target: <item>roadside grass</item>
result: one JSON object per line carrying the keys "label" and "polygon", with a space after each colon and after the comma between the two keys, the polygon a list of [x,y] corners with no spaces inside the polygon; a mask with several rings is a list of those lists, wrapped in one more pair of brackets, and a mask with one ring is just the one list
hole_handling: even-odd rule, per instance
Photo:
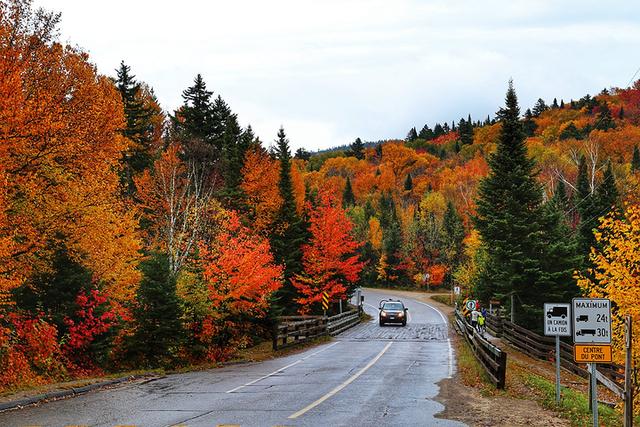
{"label": "roadside grass", "polygon": [[[570,388],[562,387],[561,392],[561,402],[557,404],[555,398],[555,383],[538,375],[524,372],[523,371],[522,376],[523,383],[530,388],[539,403],[545,407],[554,410],[562,417],[567,419],[575,426],[582,426],[589,425],[592,421],[592,414],[589,408],[588,396],[580,392]],[[622,425],[622,418],[620,413],[613,408],[600,404],[599,407],[599,424],[602,426],[618,426]]]}
{"label": "roadside grass", "polygon": [[451,299],[450,295],[446,294],[439,294],[437,295],[432,295],[430,298],[442,304],[449,306],[453,306],[455,305],[451,303]]}

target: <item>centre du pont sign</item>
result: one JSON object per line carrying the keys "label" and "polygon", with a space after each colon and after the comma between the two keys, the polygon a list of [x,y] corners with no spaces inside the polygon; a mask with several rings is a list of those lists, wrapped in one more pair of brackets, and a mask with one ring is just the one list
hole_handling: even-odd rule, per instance
{"label": "centre du pont sign", "polygon": [[544,303],[544,313],[545,335],[550,336],[571,336],[571,304],[555,303]]}
{"label": "centre du pont sign", "polygon": [[574,352],[574,360],[579,363],[612,363],[611,338],[611,305],[610,300],[602,298],[575,298],[572,300],[573,306],[572,320],[573,326]]}

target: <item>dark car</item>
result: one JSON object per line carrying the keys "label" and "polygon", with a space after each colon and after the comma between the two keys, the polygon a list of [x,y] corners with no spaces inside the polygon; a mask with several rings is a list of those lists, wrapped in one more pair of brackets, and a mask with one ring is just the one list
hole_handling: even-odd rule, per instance
{"label": "dark car", "polygon": [[391,323],[401,324],[402,326],[406,326],[407,320],[407,312],[408,310],[401,301],[397,300],[382,300],[379,305],[379,325],[382,326],[386,324]]}

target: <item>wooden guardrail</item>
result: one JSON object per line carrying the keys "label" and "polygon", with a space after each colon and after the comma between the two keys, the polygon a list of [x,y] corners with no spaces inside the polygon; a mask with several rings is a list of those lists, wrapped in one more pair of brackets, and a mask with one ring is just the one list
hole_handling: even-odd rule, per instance
{"label": "wooden guardrail", "polygon": [[484,368],[494,385],[499,389],[504,389],[506,380],[506,371],[507,353],[492,344],[482,337],[466,320],[457,309],[455,312],[455,325],[459,331],[465,338],[476,358]]}
{"label": "wooden guardrail", "polygon": [[359,323],[360,319],[359,314],[357,310],[352,310],[328,318],[327,325],[327,332],[333,336],[338,334],[352,327]]}
{"label": "wooden guardrail", "polygon": [[[496,316],[487,315],[486,325],[493,324],[487,327],[494,336],[500,336],[522,352],[532,357],[545,360],[554,360],[555,346],[555,337],[540,335],[513,323],[505,319],[501,319]],[[615,364],[598,364],[598,380],[621,399],[623,395],[624,381],[623,366]],[[565,341],[560,341],[560,350],[561,366],[573,373],[584,378],[589,376],[588,370],[582,365],[574,362],[573,346]]]}
{"label": "wooden guardrail", "polygon": [[283,316],[278,318],[278,323],[273,334],[272,347],[275,350],[299,344],[314,338],[328,334],[334,336],[359,323],[360,319],[359,314],[357,310],[351,310],[331,317],[315,316]]}

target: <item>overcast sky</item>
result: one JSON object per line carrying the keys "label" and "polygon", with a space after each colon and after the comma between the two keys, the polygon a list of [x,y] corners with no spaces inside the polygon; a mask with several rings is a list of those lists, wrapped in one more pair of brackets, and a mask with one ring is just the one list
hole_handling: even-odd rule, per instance
{"label": "overcast sky", "polygon": [[172,111],[182,103],[181,94],[201,72],[210,90],[221,95],[238,115],[243,127],[250,123],[263,141],[270,143],[283,124],[295,149],[301,146],[313,150],[349,143],[358,136],[365,140],[403,138],[410,127],[455,120],[470,113],[475,119],[493,115],[503,101],[508,79],[512,76],[524,111],[540,96],[550,103],[553,98],[575,99],[611,86],[626,86],[640,65],[640,3],[633,1],[546,1],[290,0],[165,1],[161,0],[34,0],[35,5],[62,12],[62,40],[83,47],[101,72],[110,75],[123,59],[138,77],[152,86],[165,110]]}

